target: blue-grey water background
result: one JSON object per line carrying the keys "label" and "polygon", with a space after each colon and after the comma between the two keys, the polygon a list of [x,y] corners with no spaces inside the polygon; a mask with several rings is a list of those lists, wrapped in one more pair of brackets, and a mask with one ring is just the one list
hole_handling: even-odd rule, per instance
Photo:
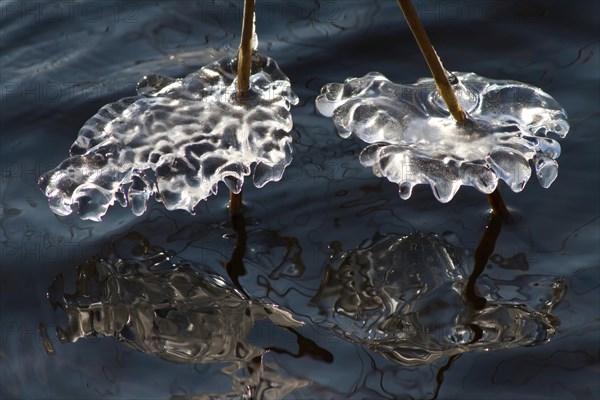
{"label": "blue-grey water background", "polygon": [[[227,195],[224,187],[192,216],[182,212],[167,212],[159,203],[139,219],[126,210],[114,206],[101,223],[54,216],[36,182],[39,175],[62,161],[82,124],[104,104],[134,93],[136,81],[149,71],[179,78],[226,54],[235,53],[239,40],[242,1],[0,1],[1,154],[0,233],[1,251],[0,382],[2,399],[161,398],[231,392],[231,380],[221,372],[223,364],[177,365],[131,349],[108,337],[60,345],[53,328],[64,323],[64,313],[52,310],[45,293],[55,274],[64,273],[66,284],[72,290],[77,265],[100,252],[104,244],[134,230],[187,259],[214,265],[224,264],[234,245],[227,222]],[[410,83],[429,73],[395,1],[258,1],[256,20],[261,52],[275,59],[290,78],[301,103],[293,109],[294,159],[282,180],[258,190],[247,184],[244,192],[250,249],[264,251],[267,256],[247,261],[242,283],[252,296],[270,298],[308,322],[302,333],[334,355],[331,364],[310,357],[294,358],[284,354],[268,354],[287,379],[303,379],[312,383],[288,394],[289,398],[430,398],[436,390],[438,366],[400,367],[366,348],[309,324],[315,311],[309,301],[318,289],[333,241],[347,251],[380,233],[429,232],[454,236],[467,249],[475,249],[487,223],[487,203],[482,193],[464,187],[450,204],[438,204],[428,187],[417,187],[408,202],[398,198],[397,186],[377,177],[358,163],[359,140],[338,138],[331,121],[315,113],[314,99],[323,84],[379,70],[394,82]],[[599,330],[600,292],[599,244],[600,8],[597,1],[416,1],[416,7],[447,68],[499,79],[512,79],[538,86],[556,98],[568,112],[572,130],[562,143],[559,177],[549,189],[542,189],[533,177],[520,195],[501,187],[505,200],[517,216],[518,223],[503,227],[494,252],[505,259],[522,253],[529,264],[524,274],[565,277],[568,292],[555,311],[561,323],[555,336],[545,345],[462,355],[443,375],[438,398],[541,399],[600,398]],[[304,270],[300,277],[269,273],[287,261],[288,244],[293,242]],[[38,332],[39,322],[46,324],[57,355],[47,356]],[[273,330],[270,337],[253,337],[257,343],[289,341]]]}

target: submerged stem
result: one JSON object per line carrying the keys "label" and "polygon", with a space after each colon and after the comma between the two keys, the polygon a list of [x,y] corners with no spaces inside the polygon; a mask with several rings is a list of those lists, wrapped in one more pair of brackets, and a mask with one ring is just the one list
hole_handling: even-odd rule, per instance
{"label": "submerged stem", "polygon": [[[237,239],[235,247],[229,260],[225,265],[225,269],[228,275],[231,279],[235,287],[248,299],[251,298],[239,281],[240,277],[246,274],[244,263],[244,259],[247,243],[246,222],[244,216],[240,213],[231,215],[232,228],[237,233]],[[239,196],[241,202],[241,193],[234,196]]]}
{"label": "submerged stem", "polygon": [[[397,0],[400,7],[427,63],[436,83],[437,88],[449,111],[455,120],[459,123],[466,123],[468,119],[467,115],[462,108],[453,90],[441,61],[430,41],[418,16],[411,0]],[[493,193],[486,196],[495,214],[505,219],[510,218],[510,214],[504,202],[498,189],[495,189]]]}
{"label": "submerged stem", "polygon": [[229,209],[230,214],[232,218],[242,213],[243,206],[242,199],[242,191],[241,191],[237,194],[230,190]]}
{"label": "submerged stem", "polygon": [[500,234],[502,224],[501,217],[496,214],[492,214],[484,233],[474,253],[474,269],[469,277],[463,293],[467,309],[466,321],[464,321],[472,330],[474,334],[472,341],[469,343],[475,343],[483,338],[483,329],[477,322],[476,316],[480,311],[484,310],[487,304],[487,300],[476,292],[476,283],[478,279],[484,271],[490,258],[495,250],[497,240]]}
{"label": "submerged stem", "polygon": [[486,196],[490,205],[491,205],[494,214],[505,220],[511,220],[511,215],[502,197],[498,188],[496,188],[491,194],[487,194]]}
{"label": "submerged stem", "polygon": [[497,240],[501,231],[501,216],[496,214],[492,214],[484,233],[482,236],[478,245],[474,252],[474,267],[466,285],[464,294],[472,312],[478,311],[483,309],[487,303],[485,299],[477,294],[475,287],[476,282],[486,268],[487,264],[495,249]]}

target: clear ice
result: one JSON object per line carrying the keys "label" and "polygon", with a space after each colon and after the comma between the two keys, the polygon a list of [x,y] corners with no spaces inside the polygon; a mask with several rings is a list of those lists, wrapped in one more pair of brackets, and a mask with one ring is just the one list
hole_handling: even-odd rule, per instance
{"label": "clear ice", "polygon": [[466,289],[469,276],[465,249],[449,243],[438,235],[416,233],[409,235],[382,235],[351,251],[336,251],[328,265],[318,293],[312,300],[321,310],[318,324],[331,329],[354,341],[365,345],[395,362],[405,365],[429,364],[439,359],[470,351],[487,351],[546,343],[554,334],[559,322],[552,312],[563,297],[566,289],[563,279],[551,276],[523,275],[514,280],[495,280],[485,275],[478,279],[477,291],[485,296],[486,304],[482,309],[475,309],[470,302]]}
{"label": "clear ice", "polygon": [[360,155],[360,163],[366,167],[372,167],[374,174],[398,184],[400,196],[405,200],[411,196],[413,187],[418,184],[429,184],[439,202],[449,202],[462,185],[472,186],[487,194],[495,190],[500,179],[505,181],[514,192],[522,191],[529,178],[533,167],[542,187],[548,188],[557,176],[560,144],[546,135],[552,133],[564,138],[569,129],[565,111],[553,98],[538,88],[517,81],[487,79],[472,73],[453,73],[450,80],[461,105],[470,117],[469,123],[462,125],[455,123],[431,78],[424,78],[411,85],[395,84],[379,73],[373,72],[359,78],[349,78],[343,84],[331,83],[324,86],[316,100],[317,110],[325,116],[332,117],[339,135],[345,139],[352,134],[369,144]]}
{"label": "clear ice", "polygon": [[241,102],[236,93],[237,57],[225,57],[179,80],[154,74],[145,76],[137,85],[137,94],[106,105],[85,123],[70,150],[70,157],[40,177],[39,184],[47,197],[51,208],[57,215],[67,215],[76,210],[83,219],[98,221],[117,200],[123,207],[129,204],[135,216],[143,214],[151,197],[161,201],[168,210],[183,209],[192,213],[195,206],[217,191],[219,182],[223,181],[233,192],[240,193],[245,177],[251,174],[256,187],[261,187],[271,181],[279,181],[292,158],[292,120],[290,107],[299,101],[292,91],[289,80],[273,59],[255,53],[253,57],[250,96]]}

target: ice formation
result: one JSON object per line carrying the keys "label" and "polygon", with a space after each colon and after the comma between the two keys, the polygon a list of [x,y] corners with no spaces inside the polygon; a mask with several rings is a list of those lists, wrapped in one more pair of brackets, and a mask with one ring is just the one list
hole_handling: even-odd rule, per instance
{"label": "ice formation", "polygon": [[217,191],[218,183],[222,181],[236,194],[241,190],[245,177],[251,174],[255,185],[260,188],[270,181],[279,181],[292,158],[292,139],[289,134],[292,128],[290,107],[298,102],[288,79],[273,59],[254,53],[249,97],[241,102],[236,93],[237,58],[225,57],[179,80],[153,74],[144,77],[137,85],[137,94],[106,105],[85,123],[70,150],[70,157],[40,178],[39,184],[47,197],[51,208],[57,214],[65,216],[76,210],[83,219],[99,221],[116,199],[123,206],[129,205],[136,216],[144,213],[149,199],[154,197],[170,210],[181,209],[193,212],[195,205]]}
{"label": "ice formation", "polygon": [[379,73],[373,72],[361,78],[351,78],[342,83],[331,83],[324,86],[316,100],[316,107],[321,114],[332,118],[340,136],[346,138],[353,134],[369,144],[359,156],[362,166],[372,167],[374,174],[398,184],[401,198],[406,199],[411,196],[413,187],[418,184],[429,184],[438,201],[449,202],[462,185],[472,186],[485,193],[491,193],[497,186],[499,179],[503,180],[516,192],[521,191],[530,177],[532,165],[540,183],[546,189],[555,179],[559,170],[556,160],[560,154],[560,145],[547,134],[553,133],[563,138],[569,130],[565,112],[553,98],[538,88],[514,81],[486,79],[473,73],[453,73],[451,79],[455,92],[463,108],[471,118],[465,125],[455,123],[431,78],[424,78],[411,85],[395,84]]}
{"label": "ice formation", "polygon": [[469,277],[464,249],[454,245],[433,234],[414,233],[410,235],[388,235],[376,237],[369,243],[348,252],[338,251],[333,255],[319,290],[313,301],[321,310],[319,325],[328,327],[356,342],[364,344],[392,360],[404,365],[417,365],[431,363],[438,359],[470,351],[486,351],[545,343],[554,335],[558,321],[551,312],[564,295],[565,285],[563,279],[550,276],[521,276],[514,280],[500,281],[485,276],[478,280],[477,291],[485,296],[487,303],[483,309],[473,309],[465,289]]}
{"label": "ice formation", "polygon": [[62,275],[57,276],[49,289],[48,296],[51,303],[65,311],[67,318],[66,328],[57,327],[58,339],[64,343],[92,337],[113,337],[134,349],[173,362],[189,364],[228,362],[221,371],[232,379],[233,392],[205,396],[209,398],[282,398],[298,388],[309,385],[309,381],[284,375],[275,363],[263,361],[263,355],[269,350],[250,343],[249,333],[257,320],[268,318],[277,326],[294,327],[302,325],[290,312],[266,300],[249,300],[223,278],[201,265],[187,261],[157,246],[151,245],[146,238],[136,233],[131,233],[111,246],[107,255],[90,259],[78,266],[74,293],[66,294]]}

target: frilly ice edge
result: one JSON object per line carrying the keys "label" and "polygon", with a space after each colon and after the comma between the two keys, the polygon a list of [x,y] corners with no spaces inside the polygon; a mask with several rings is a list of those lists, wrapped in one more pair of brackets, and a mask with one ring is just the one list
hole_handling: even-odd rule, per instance
{"label": "frilly ice edge", "polygon": [[298,102],[288,79],[273,59],[254,53],[249,98],[240,103],[236,93],[237,57],[225,57],[179,80],[153,74],[144,77],[137,85],[137,96],[128,97],[106,105],[85,123],[70,150],[70,156],[54,169],[41,176],[39,183],[54,213],[65,216],[76,210],[83,219],[99,221],[116,199],[122,206],[130,205],[135,216],[145,212],[149,198],[154,197],[170,210],[181,209],[191,212],[198,203],[217,191],[219,182],[223,181],[233,192],[240,193],[245,177],[252,172],[254,185],[260,188],[270,181],[279,181],[292,158],[292,139],[289,134],[293,125],[289,108]]}
{"label": "frilly ice edge", "polygon": [[557,177],[560,146],[555,140],[547,137],[549,132],[564,138],[569,129],[565,111],[553,98],[538,88],[515,81],[486,79],[473,73],[451,73],[453,88],[464,110],[471,117],[467,124],[459,125],[452,119],[444,102],[439,95],[433,79],[424,78],[411,85],[395,84],[379,73],[373,72],[361,78],[349,78],[344,84],[332,83],[325,85],[316,100],[317,110],[325,116],[332,117],[340,137],[346,138],[353,134],[369,144],[359,156],[362,166],[372,167],[374,174],[398,184],[401,198],[407,199],[411,196],[413,187],[418,184],[429,184],[439,202],[449,202],[462,185],[472,186],[487,194],[495,190],[501,178],[516,192],[522,191],[531,174],[530,164],[534,166],[540,185],[547,189]]}

